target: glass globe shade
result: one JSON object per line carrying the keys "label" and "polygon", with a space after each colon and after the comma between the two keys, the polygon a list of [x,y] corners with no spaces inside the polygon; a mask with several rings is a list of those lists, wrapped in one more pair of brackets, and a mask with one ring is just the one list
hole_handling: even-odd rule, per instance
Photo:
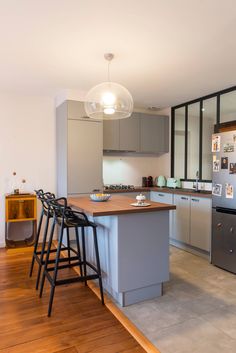
{"label": "glass globe shade", "polygon": [[131,95],[127,89],[121,85],[113,82],[104,82],[99,84],[94,87],[88,92],[84,102],[86,114],[91,118],[97,120],[110,120],[121,119],[130,117],[133,110],[133,100]]}

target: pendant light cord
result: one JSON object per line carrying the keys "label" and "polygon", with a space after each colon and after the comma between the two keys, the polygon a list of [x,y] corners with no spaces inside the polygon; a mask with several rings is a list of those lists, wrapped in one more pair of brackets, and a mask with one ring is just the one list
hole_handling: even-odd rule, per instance
{"label": "pendant light cord", "polygon": [[110,61],[108,61],[108,81],[110,84]]}

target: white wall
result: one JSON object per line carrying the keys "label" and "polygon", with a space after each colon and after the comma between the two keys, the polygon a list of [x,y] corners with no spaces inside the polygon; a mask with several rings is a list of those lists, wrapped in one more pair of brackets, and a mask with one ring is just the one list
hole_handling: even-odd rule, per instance
{"label": "white wall", "polygon": [[12,191],[12,174],[15,170],[17,174],[17,180],[20,182],[24,177],[26,179],[25,190],[32,192],[34,189],[41,188],[48,190],[55,191],[55,127],[55,120],[54,101],[52,98],[37,96],[25,96],[0,94],[0,190],[0,247],[5,245],[5,205],[4,195]]}

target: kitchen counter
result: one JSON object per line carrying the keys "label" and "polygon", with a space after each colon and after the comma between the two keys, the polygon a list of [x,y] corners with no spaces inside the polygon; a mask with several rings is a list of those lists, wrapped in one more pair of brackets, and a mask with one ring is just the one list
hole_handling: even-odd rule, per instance
{"label": "kitchen counter", "polygon": [[131,206],[131,203],[134,203],[136,201],[134,199],[122,196],[112,195],[108,201],[102,202],[95,202],[90,200],[89,197],[69,197],[68,200],[69,205],[78,208],[84,212],[94,217],[115,215],[122,214],[140,213],[153,212],[167,210],[172,210],[176,208],[176,206],[162,203],[153,202],[148,200],[150,206],[144,207],[139,207]]}
{"label": "kitchen counter", "polygon": [[158,187],[142,187],[138,186],[133,189],[126,189],[116,190],[110,189],[104,190],[105,193],[109,193],[114,194],[112,193],[117,193],[138,192],[136,193],[144,192],[148,192],[152,191],[157,192],[164,192],[166,193],[188,195],[197,197],[201,197],[212,198],[212,191],[200,190],[200,192],[197,192],[193,189],[180,188],[176,188]]}
{"label": "kitchen counter", "polygon": [[[93,202],[87,197],[72,197],[68,198],[68,202],[71,207],[81,210],[86,213],[90,220],[94,221],[97,225],[98,241],[104,289],[122,306],[128,305],[145,300],[151,299],[162,295],[162,283],[169,280],[169,211],[175,209],[175,206],[161,203],[149,202],[152,206],[144,207],[138,207],[130,206],[135,200],[126,196],[112,195],[111,200],[104,202]],[[92,230],[86,228],[86,241],[87,257],[90,262],[95,262],[94,256],[93,237]]]}

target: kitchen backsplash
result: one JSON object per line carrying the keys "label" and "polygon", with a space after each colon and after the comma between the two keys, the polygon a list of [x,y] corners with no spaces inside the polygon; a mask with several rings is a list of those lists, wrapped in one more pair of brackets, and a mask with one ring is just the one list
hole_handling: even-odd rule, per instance
{"label": "kitchen backsplash", "polygon": [[142,184],[142,176],[148,177],[150,174],[154,178],[160,175],[169,175],[170,171],[170,164],[169,153],[168,153],[162,155],[153,157],[145,156],[105,156],[103,158],[103,184],[132,184],[138,186]]}
{"label": "kitchen backsplash", "polygon": [[[167,177],[170,175],[170,165],[169,154],[163,154],[163,155],[152,157],[144,156],[146,157],[120,156],[103,156],[103,184],[131,184],[137,186],[142,186],[142,177],[144,176],[148,177],[150,175],[154,178],[160,175],[163,175]],[[204,183],[199,182],[199,189],[212,191],[212,183]],[[182,182],[182,188],[193,188],[193,182]]]}

